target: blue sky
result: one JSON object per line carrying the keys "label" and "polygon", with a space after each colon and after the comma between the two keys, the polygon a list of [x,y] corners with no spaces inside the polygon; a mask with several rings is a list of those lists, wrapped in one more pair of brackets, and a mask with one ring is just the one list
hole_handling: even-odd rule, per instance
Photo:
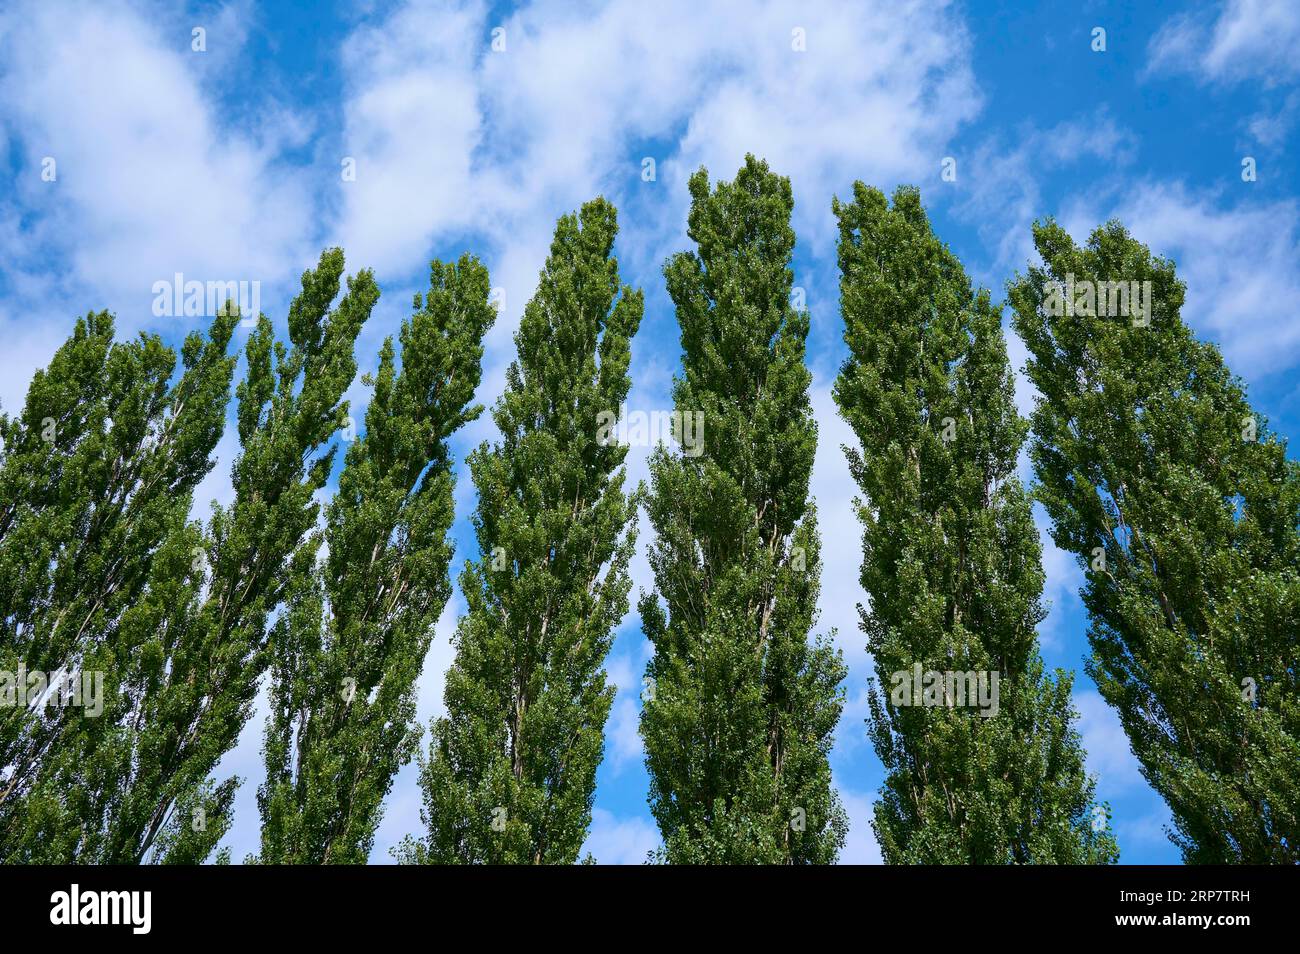
{"label": "blue sky", "polygon": [[[634,346],[632,409],[665,409],[680,348],[659,267],[685,240],[686,176],[701,165],[729,180],[750,150],[793,179],[799,247],[794,267],[813,317],[809,349],[821,435],[814,480],[823,536],[822,631],[834,628],[851,670],[832,768],[853,824],[844,861],[879,861],[868,819],[881,772],[862,725],[870,665],[857,624],[859,540],[840,444],[852,442],[828,395],[842,353],[830,202],[859,179],[888,191],[901,182],[918,184],[936,227],[976,280],[1000,297],[1005,281],[1032,259],[1030,221],[1055,214],[1077,238],[1115,214],[1156,251],[1174,259],[1189,289],[1183,316],[1201,337],[1217,342],[1275,430],[1300,438],[1300,202],[1295,135],[1300,109],[1300,6],[1286,0],[1159,4],[981,2],[781,3],[380,3],[77,4],[15,0],[0,11],[0,407],[12,410],[80,313],[110,308],[123,335],[150,329],[175,342],[204,319],[153,317],[153,284],[181,272],[189,279],[260,281],[263,310],[281,326],[297,277],[327,245],[343,246],[351,269],[373,267],[384,295],[358,346],[363,369],[405,315],[432,258],[477,252],[506,297],[488,344],[480,401],[500,394],[521,309],[533,290],[556,217],[600,193],[620,207],[622,278],[646,291],[647,315]],[[1075,563],[1044,540],[1051,614],[1040,630],[1046,664],[1074,671],[1081,731],[1126,862],[1178,862],[1163,831],[1168,811],[1143,780],[1117,721],[1081,670],[1087,647]],[[638,861],[657,843],[636,729],[640,680],[649,649],[631,613],[620,630],[608,669],[617,686],[588,848],[603,862]],[[221,767],[245,778],[229,843],[237,859],[256,848],[261,713]],[[376,843],[374,861],[420,822],[414,767],[398,776]],[[458,593],[443,616],[421,685],[421,721],[439,713]],[[472,555],[472,488],[463,470],[457,493],[457,561]],[[232,434],[198,500],[228,500]],[[457,439],[457,458],[493,432],[486,416]],[[643,553],[633,570],[637,589],[652,586]],[[631,476],[645,475],[645,450],[632,449]],[[358,381],[350,393],[359,420],[367,393]],[[943,158],[956,159],[956,181],[940,179]],[[1242,181],[1244,158],[1255,159],[1256,181]],[[354,182],[339,174],[346,157],[356,160]],[[655,181],[642,180],[644,158],[655,159]],[[1022,381],[1017,400],[1027,411],[1033,397]],[[56,160],[54,181],[41,177],[47,156]],[[1093,50],[1096,27],[1105,30],[1105,51]]]}

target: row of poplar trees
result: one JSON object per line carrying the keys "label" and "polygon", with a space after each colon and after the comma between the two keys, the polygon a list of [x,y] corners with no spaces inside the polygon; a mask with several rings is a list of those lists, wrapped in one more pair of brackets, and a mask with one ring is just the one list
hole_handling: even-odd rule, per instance
{"label": "row of poplar trees", "polygon": [[[419,756],[425,830],[395,851],[410,863],[574,863],[586,839],[613,691],[603,666],[628,607],[638,511],[649,513],[655,592],[640,595],[641,627],[653,646],[640,717],[663,861],[675,863],[825,863],[835,861],[848,828],[828,764],[847,669],[827,636],[812,638],[819,588],[819,532],[808,488],[818,439],[805,356],[810,314],[792,303],[791,184],[750,156],[734,181],[711,186],[703,169],[690,179],[689,251],[664,266],[684,350],[673,404],[708,423],[702,454],[653,451],[650,486],[627,487],[625,447],[598,438],[597,417],[622,406],[644,299],[618,277],[615,209],[601,198],[560,219],[493,416],[501,438],[470,453],[478,553],[459,576],[466,601],[439,717],[422,752],[414,689],[451,586],[454,471],[449,439],[475,416],[484,337],[495,317],[487,269],[473,256],[431,264],[430,286],[364,379],[373,395],[355,435],[344,396],[356,374],[355,343],[380,294],[368,270],[343,282],[343,253],[326,251],[289,308],[286,342],[258,315],[237,386],[233,310],[173,351],[154,335],[116,343],[111,315],[90,313],[32,382],[21,414],[0,421],[0,672],[104,672],[105,709],[0,707],[0,861],[188,864],[211,859],[229,826],[237,780],[214,777],[268,686],[260,863],[365,863],[396,771]],[[1052,221],[1034,229],[1042,264],[1008,285],[1014,327],[1029,349],[1027,374],[1040,396],[1031,422],[1018,415],[1000,310],[933,233],[915,189],[884,195],[859,183],[835,209],[847,355],[833,393],[861,448],[847,452],[863,528],[862,623],[881,687],[911,669],[1000,673],[999,715],[958,707],[902,706],[873,686],[867,728],[887,773],[872,824],[887,863],[1110,863],[1118,850],[1086,770],[1066,672],[1045,673],[1036,642],[1044,575],[1031,501],[1045,505],[1055,541],[1085,567],[1092,678],[1118,713],[1147,780],[1167,800],[1187,862],[1300,861],[1300,637],[1300,469],[1254,412],[1214,346],[1196,342],[1179,316],[1184,291],[1173,270],[1112,222],[1080,248]],[[1073,280],[1153,282],[1147,323],[1047,305],[1052,287]],[[196,521],[191,508],[223,431],[233,384],[238,441],[231,502]],[[1015,476],[1026,440],[1036,479],[1032,494]],[[345,446],[334,495],[318,503]]]}

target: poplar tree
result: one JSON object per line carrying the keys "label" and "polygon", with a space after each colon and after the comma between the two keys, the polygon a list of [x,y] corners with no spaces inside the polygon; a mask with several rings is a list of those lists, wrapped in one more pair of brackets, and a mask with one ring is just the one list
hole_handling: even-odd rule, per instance
{"label": "poplar tree", "polygon": [[[233,465],[234,503],[214,508],[206,526],[186,519],[191,496],[179,501],[148,564],[143,589],[105,626],[109,631],[85,666],[105,673],[105,709],[98,715],[75,709],[32,781],[4,836],[7,860],[86,863],[197,862],[207,858],[226,829],[238,779],[214,780],[209,777],[223,755],[234,745],[250,713],[260,677],[267,667],[267,618],[286,593],[289,561],[311,559],[299,546],[316,521],[315,494],[326,485],[334,450],[320,451],[348,416],[342,395],[355,375],[354,342],[379,293],[368,271],[348,280],[348,292],[332,312],[345,262],[337,248],[322,255],[318,268],[306,273],[288,317],[290,348],[276,341],[270,320],[260,315],[246,346],[247,372],[236,392],[240,452]],[[219,418],[225,415],[224,393],[212,405]],[[198,348],[187,343],[187,360]]]}
{"label": "poplar tree", "polygon": [[846,449],[851,471],[863,494],[856,507],[864,526],[862,584],[871,602],[859,611],[878,679],[869,692],[871,738],[887,773],[872,823],[886,863],[958,864],[1107,863],[1117,858],[1102,806],[1093,804],[1093,780],[1086,775],[1067,673],[1044,674],[1035,628],[1043,620],[1041,549],[1028,495],[1014,474],[1028,424],[1018,415],[1000,315],[986,290],[974,291],[959,261],[934,234],[915,188],[900,187],[890,203],[880,191],[856,182],[852,203],[836,202],[842,311],[848,352],[833,393],[862,450]]}
{"label": "poplar tree", "polygon": [[1300,692],[1300,468],[1251,404],[1214,345],[1197,341],[1180,317],[1185,290],[1171,261],[1155,257],[1116,221],[1095,230],[1082,248],[1054,221],[1035,226],[1034,241],[1044,264],[1009,285],[1016,329],[1029,349],[1028,375],[1041,396],[1033,415],[1032,460],[1057,545],[1075,554],[1086,575],[1083,600],[1090,615],[1088,672],[1118,714],[1145,777],[1170,805],[1175,830],[1170,833],[1188,863],[1297,863],[1300,859]]}
{"label": "poplar tree", "polygon": [[641,721],[651,783],[650,804],[665,842],[658,856],[669,863],[833,863],[846,832],[846,818],[832,786],[828,754],[843,702],[844,664],[825,637],[808,640],[816,615],[820,563],[815,511],[807,495],[818,435],[809,400],[810,374],[804,363],[809,314],[791,304],[794,233],[790,225],[793,201],[790,183],[750,155],[734,180],[711,191],[703,168],[690,178],[689,236],[699,249],[674,255],[663,269],[681,328],[682,370],[673,387],[679,454],[661,446],[652,454],[648,513],[658,536],[649,553],[658,591],[639,601],[644,632],[653,645]]}
{"label": "poplar tree", "polygon": [[319,541],[314,534],[293,566],[287,610],[272,629],[271,711],[266,734],[267,781],[258,796],[263,821],[261,863],[366,863],[382,813],[382,803],[399,768],[409,762],[418,742],[415,685],[451,587],[447,571],[454,547],[447,536],[454,517],[454,477],[448,443],[452,434],[483,411],[470,403],[481,378],[482,339],[495,317],[487,268],[468,255],[457,263],[432,262],[429,293],[415,298],[414,314],[401,328],[401,370],[390,336],[380,350],[378,373],[365,381],[375,389],[365,417],[365,432],[349,446],[336,493],[327,508],[323,560],[311,560]]}
{"label": "poplar tree", "polygon": [[422,863],[574,863],[587,836],[604,728],[614,694],[603,669],[615,628],[628,610],[629,575],[639,491],[623,492],[625,448],[607,439],[600,422],[617,413],[629,390],[630,342],[642,320],[642,294],[621,283],[612,250],[617,230],[616,211],[602,198],[559,220],[537,292],[526,308],[515,340],[519,355],[507,371],[506,390],[492,413],[502,442],[478,447],[468,458],[479,500],[473,520],[481,556],[467,563],[460,583],[469,607],[455,634],[456,657],[446,677],[446,716],[434,721],[429,755],[421,770],[426,838],[406,840],[397,853],[403,861]]}
{"label": "poplar tree", "polygon": [[169,532],[186,520],[194,488],[212,467],[211,454],[222,431],[235,360],[225,354],[238,315],[232,312],[215,319],[206,339],[194,332],[182,347],[183,373],[173,381],[177,355],[154,334],[115,344],[113,316],[101,311],[79,320],[71,337],[57,350],[47,368],[36,371],[19,415],[0,418],[0,670],[22,684],[4,686],[0,707],[0,859],[18,850],[21,828],[28,823],[29,796],[52,751],[76,725],[76,712],[57,703],[35,708],[36,699],[19,700],[33,673],[49,680],[103,670],[107,645],[117,636],[122,615],[141,598],[154,559]]}

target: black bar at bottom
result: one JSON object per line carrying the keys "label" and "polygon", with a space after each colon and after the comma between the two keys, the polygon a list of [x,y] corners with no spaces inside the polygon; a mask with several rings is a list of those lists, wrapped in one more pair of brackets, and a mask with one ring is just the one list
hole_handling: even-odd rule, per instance
{"label": "black bar at bottom", "polygon": [[153,941],[322,941],[439,946],[499,938],[586,946],[598,938],[615,945],[622,939],[698,940],[703,934],[735,938],[750,935],[775,942],[775,931],[792,928],[805,937],[850,935],[861,942],[893,935],[958,943],[996,936],[1070,940],[1103,934],[1213,938],[1213,943],[1230,943],[1262,928],[1275,936],[1294,923],[1300,873],[1290,867],[928,868],[846,867],[796,870],[785,868],[676,869],[652,867],[537,869],[515,868],[307,868],[211,866],[192,868],[0,867],[0,933],[10,945],[34,936],[115,937],[129,944]]}

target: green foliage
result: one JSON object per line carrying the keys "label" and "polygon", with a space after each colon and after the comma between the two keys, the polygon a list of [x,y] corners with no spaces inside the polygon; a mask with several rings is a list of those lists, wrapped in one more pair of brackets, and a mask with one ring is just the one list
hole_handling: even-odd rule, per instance
{"label": "green foliage", "polygon": [[828,863],[837,857],[847,822],[831,783],[828,754],[843,702],[844,665],[825,637],[809,643],[819,585],[819,539],[808,490],[818,434],[807,396],[811,378],[804,362],[809,313],[791,307],[792,197],[789,182],[750,155],[733,183],[720,183],[711,194],[704,169],[692,176],[688,233],[699,252],[674,255],[665,268],[668,290],[677,310],[683,349],[683,374],[674,384],[674,404],[680,415],[700,415],[708,430],[696,457],[657,449],[651,460],[653,487],[647,510],[658,536],[649,557],[663,605],[651,594],[640,599],[643,630],[654,646],[641,725],[651,783],[651,807],[664,838],[662,858],[671,863]]}
{"label": "green foliage", "polygon": [[[228,314],[215,320],[206,340],[194,333],[183,342],[183,375],[171,384],[177,356],[156,336],[142,335],[133,342],[115,343],[113,317],[99,312],[78,321],[74,333],[32,380],[21,415],[0,422],[0,671],[107,672],[105,696],[114,690],[112,667],[128,616],[147,588],[153,563],[168,558],[169,537],[185,524],[194,488],[212,467],[210,455],[221,433],[235,361],[225,353],[238,316]],[[13,769],[0,787],[0,859],[66,861],[86,850],[99,851],[99,833],[78,831],[83,814],[91,826],[103,808],[77,788],[60,797],[49,789],[55,766],[75,769],[98,785],[112,781],[103,763],[76,765],[77,754],[98,740],[100,724],[76,708],[53,705],[38,709],[7,704],[0,709],[0,763]]]}
{"label": "green foliage", "polygon": [[[187,370],[156,426],[141,427],[131,413],[143,397],[119,400],[111,387],[109,410],[94,410],[95,384],[94,356],[106,351],[109,371],[120,346],[109,347],[112,326],[103,316],[78,332],[30,392],[23,425],[5,424],[18,447],[32,447],[30,431],[50,397],[63,400],[72,442],[57,451],[74,455],[82,442],[127,427],[143,434],[97,464],[113,482],[141,473],[132,483],[94,488],[86,521],[72,530],[53,564],[54,583],[68,576],[68,593],[40,604],[41,618],[17,629],[17,640],[67,624],[68,606],[88,607],[73,619],[79,636],[63,660],[105,675],[105,709],[97,716],[83,709],[62,709],[48,744],[33,753],[29,744],[0,817],[6,860],[91,863],[194,862],[207,857],[226,829],[237,780],[214,783],[208,777],[244,727],[266,662],[266,621],[286,590],[286,565],[317,518],[313,495],[326,484],[333,452],[317,453],[347,418],[341,396],[356,374],[353,344],[379,293],[368,271],[348,281],[348,293],[333,312],[328,308],[338,293],[344,255],[333,249],[307,274],[289,315],[290,349],[274,341],[271,323],[262,315],[247,344],[247,375],[237,388],[240,453],[233,465],[234,504],[214,508],[207,527],[187,521],[193,488],[221,431],[233,362],[224,352],[238,313],[217,319],[208,344],[191,335],[182,351]],[[21,541],[24,519],[46,521],[58,529],[82,511],[75,475],[56,459],[26,492],[36,504],[9,524]],[[149,373],[125,366],[122,389],[160,391],[170,372],[159,358]],[[123,536],[98,539],[120,509]],[[62,567],[64,560],[88,564],[75,580]],[[159,347],[142,338],[141,354],[153,356]],[[13,614],[6,605],[6,645]]]}
{"label": "green foliage", "polygon": [[455,636],[456,657],[446,679],[447,717],[434,721],[429,757],[421,771],[427,838],[407,840],[397,854],[403,861],[434,863],[574,863],[589,827],[596,772],[603,750],[603,730],[614,695],[603,669],[615,627],[627,612],[638,492],[623,493],[625,448],[597,438],[600,413],[617,412],[629,389],[630,343],[644,310],[641,293],[619,284],[617,261],[610,256],[617,230],[615,208],[598,198],[560,219],[536,295],[527,306],[515,339],[519,358],[508,369],[506,391],[492,413],[503,441],[478,447],[468,458],[479,501],[473,518],[481,557],[466,565],[460,584],[469,605]]}
{"label": "green foliage", "polygon": [[[364,433],[349,448],[337,491],[327,509],[324,533],[307,538],[291,562],[287,612],[273,626],[271,707],[265,746],[268,780],[258,796],[263,821],[261,863],[366,863],[394,774],[413,756],[420,735],[415,724],[415,685],[450,590],[447,569],[454,549],[447,537],[454,515],[452,462],[448,450],[449,436],[483,410],[470,404],[481,377],[482,338],[494,320],[487,268],[467,255],[456,264],[432,262],[430,290],[401,330],[401,372],[397,372],[391,337],[381,351]],[[316,559],[321,535],[328,546],[323,562]]]}
{"label": "green foliage", "polygon": [[[102,674],[102,707],[17,705],[0,684],[0,863],[204,863],[228,828],[238,780],[212,777],[246,724],[263,674],[271,671],[260,863],[366,862],[394,776],[416,754],[415,685],[450,590],[454,432],[476,418],[484,336],[494,320],[487,269],[473,257],[432,265],[430,289],[379,355],[363,434],[352,442],[322,521],[317,498],[331,474],[360,332],[380,294],[368,270],[343,283],[344,254],[327,250],[290,307],[286,344],[259,315],[236,393],[233,502],[192,521],[195,489],[213,467],[237,364],[228,348],[240,315],[232,309],[173,352],[156,334],[116,343],[111,315],[89,313],[32,382],[20,412],[0,418],[0,673]],[[421,779],[426,830],[394,853],[412,863],[577,863],[586,839],[613,692],[603,666],[628,606],[637,509],[644,502],[657,536],[648,554],[657,589],[638,604],[652,650],[641,720],[662,862],[682,863],[831,863],[848,829],[828,761],[847,670],[828,637],[814,637],[821,545],[809,487],[817,440],[805,360],[809,313],[792,305],[791,184],[751,156],[730,184],[692,175],[688,234],[697,250],[673,256],[663,270],[681,330],[682,372],[672,388],[681,448],[651,454],[652,489],[626,489],[625,451],[609,434],[630,388],[630,343],[642,321],[643,295],[618,280],[616,210],[601,198],[560,220],[493,417],[502,438],[470,453],[479,555],[460,576],[467,604]],[[1300,862],[1300,467],[1255,412],[1214,346],[1197,342],[1180,319],[1184,290],[1173,268],[1111,222],[1080,248],[1050,220],[1033,232],[1043,262],[1007,289],[1038,397],[1030,453],[1054,539],[1085,567],[1092,678],[1119,716],[1146,777],[1172,808],[1175,840],[1189,863]],[[1014,474],[1030,426],[1018,415],[999,311],[934,234],[913,188],[884,195],[857,182],[851,204],[835,203],[847,358],[833,392],[862,449],[848,452],[863,527],[862,624],[877,671],[867,724],[887,774],[872,826],[888,863],[1111,863],[1118,853],[1085,770],[1067,673],[1046,674],[1036,645],[1044,574],[1030,498]],[[894,696],[914,672],[998,673],[996,709]],[[1119,315],[1054,293],[1065,281],[1096,291],[1149,283],[1151,312]]]}
{"label": "green foliage", "polygon": [[[1034,414],[1032,454],[1041,499],[1053,521],[1057,545],[1076,554],[1087,575],[1083,598],[1091,617],[1089,673],[1117,712],[1148,781],[1169,803],[1177,830],[1172,835],[1188,863],[1295,863],[1300,860],[1300,698],[1296,665],[1300,618],[1300,468],[1253,410],[1214,346],[1196,341],[1180,317],[1185,292],[1172,262],[1154,257],[1116,221],[1096,230],[1081,249],[1057,223],[1036,225],[1034,239],[1046,267],[1032,269],[1009,287],[1016,328],[1032,354],[1026,370],[1041,396]],[[1106,314],[1080,295],[1081,308],[1060,308],[1051,291],[1073,277],[1074,282],[1151,282],[1149,321]]]}
{"label": "green foliage", "polygon": [[[1015,410],[1013,381],[997,311],[985,290],[974,294],[959,261],[934,235],[915,189],[899,188],[890,205],[882,193],[856,182],[853,203],[833,205],[840,227],[839,258],[845,338],[850,354],[835,385],[835,399],[862,447],[847,451],[851,471],[863,494],[857,510],[864,525],[862,583],[871,601],[860,613],[879,682],[870,692],[870,734],[888,775],[872,823],[887,863],[1093,863],[1114,861],[1117,851],[1109,833],[1093,831],[1092,780],[1085,775],[1067,673],[1044,677],[1035,628],[1043,618],[1041,552],[1028,496],[1013,473],[1027,427]],[[893,689],[903,681],[910,688],[917,663],[922,672],[999,673],[997,709],[947,701],[934,707]]]}

